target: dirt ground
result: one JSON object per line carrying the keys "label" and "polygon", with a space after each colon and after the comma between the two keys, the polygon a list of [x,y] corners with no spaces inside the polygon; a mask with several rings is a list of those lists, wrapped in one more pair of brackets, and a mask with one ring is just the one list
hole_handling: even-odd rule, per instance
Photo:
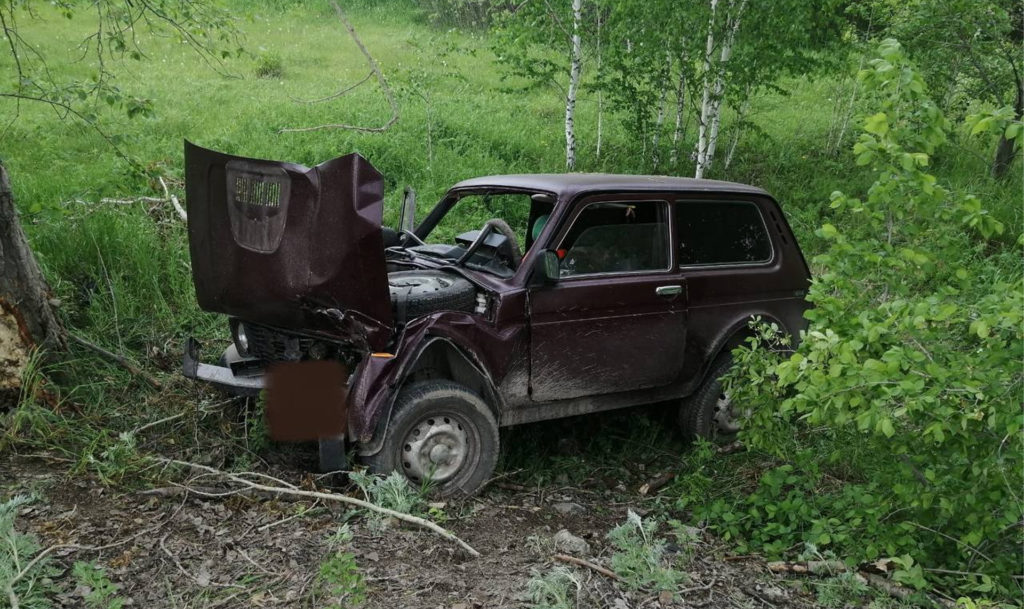
{"label": "dirt ground", "polygon": [[[445,525],[483,555],[477,559],[433,533],[356,514],[344,506],[238,494],[214,498],[196,496],[173,486],[129,492],[115,491],[86,476],[67,476],[67,464],[53,464],[43,458],[16,456],[0,465],[0,496],[32,492],[38,499],[22,508],[17,525],[38,535],[42,544],[114,545],[103,549],[55,551],[55,565],[69,576],[71,564],[80,559],[104,567],[129,607],[313,607],[334,606],[317,584],[317,573],[324,560],[338,551],[352,552],[366,583],[366,607],[473,609],[483,607],[528,607],[527,584],[533,574],[550,570],[555,563],[554,534],[563,528],[587,542],[592,551],[579,557],[608,567],[608,531],[625,520],[627,508],[643,514],[648,498],[582,488],[525,488],[497,481],[475,498],[442,506]],[[768,572],[758,558],[728,557],[724,549],[702,533],[685,547],[669,544],[669,551],[678,553],[676,564],[689,575],[676,598],[628,591],[604,575],[586,567],[570,567],[578,583],[577,606],[622,609],[648,607],[813,607],[813,598],[796,585]],[[67,582],[54,600],[57,607],[82,607],[88,590]],[[347,521],[354,538],[341,545],[332,539],[340,524]],[[298,473],[278,472],[282,478],[300,482]]]}

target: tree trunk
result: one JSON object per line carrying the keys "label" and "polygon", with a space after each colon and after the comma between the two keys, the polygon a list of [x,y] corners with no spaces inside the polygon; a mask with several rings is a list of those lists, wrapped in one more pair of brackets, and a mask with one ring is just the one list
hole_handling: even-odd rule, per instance
{"label": "tree trunk", "polygon": [[678,87],[676,93],[676,102],[675,125],[672,141],[672,147],[670,161],[670,166],[675,170],[678,165],[678,149],[679,143],[685,133],[685,125],[683,121],[685,108],[686,62],[686,55],[685,50],[681,57]]}
{"label": "tree trunk", "polygon": [[703,67],[703,89],[696,155],[695,178],[703,178],[706,169],[707,157],[707,148],[711,111],[712,63],[714,47],[715,16],[718,0],[710,0],[711,15],[709,19]]}
{"label": "tree trunk", "polygon": [[[597,122],[596,145],[596,159],[600,162],[602,143],[603,109],[603,91],[599,88],[597,100]],[[601,14],[598,10],[597,17],[597,38],[596,42],[597,48],[597,71],[600,76],[602,67],[602,59],[601,46],[602,42],[601,35]]]}
{"label": "tree trunk", "polygon": [[656,172],[660,162],[660,137],[664,121],[668,87],[668,82],[671,75],[671,56],[669,52],[666,52],[666,63],[664,72],[660,81],[660,87],[661,91],[654,132],[652,136],[652,168]]}
{"label": "tree trunk", "polygon": [[751,93],[751,85],[748,84],[745,91],[745,97],[740,107],[737,112],[736,123],[733,132],[733,136],[724,164],[724,169],[728,170],[731,165],[742,131],[747,112],[749,108]]}
{"label": "tree trunk", "polygon": [[[1000,179],[1006,176],[1012,163],[1016,156],[1017,152],[1016,140],[1007,139],[1004,131],[1000,136],[999,141],[997,145],[996,152],[991,171],[994,178]],[[1020,122],[1024,116],[1024,83],[1018,77],[1015,107],[1015,119]]]}
{"label": "tree trunk", "polygon": [[580,36],[581,8],[582,0],[572,0],[573,18],[573,28],[569,87],[566,102],[565,125],[566,153],[566,164],[567,170],[574,171],[576,164],[576,141],[574,125],[576,99],[580,78],[582,59],[581,41]]}
{"label": "tree trunk", "polygon": [[20,226],[6,168],[0,162],[0,410],[17,403],[20,395],[22,378],[35,346],[50,352],[64,349],[66,345],[64,330],[54,314],[50,300],[50,291]]}
{"label": "tree trunk", "polygon": [[[738,7],[727,16],[726,34],[723,42],[716,74],[714,89],[712,94],[711,123],[710,134],[707,141],[704,166],[706,171],[712,167],[718,140],[721,116],[721,110],[724,99],[725,73],[725,67],[730,59],[737,32],[740,26],[742,14],[747,0],[740,0]],[[735,5],[730,5],[731,10]]]}

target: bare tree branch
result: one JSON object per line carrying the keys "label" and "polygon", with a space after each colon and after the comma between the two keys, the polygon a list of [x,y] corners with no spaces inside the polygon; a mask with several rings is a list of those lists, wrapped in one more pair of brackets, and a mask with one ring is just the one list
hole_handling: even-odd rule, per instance
{"label": "bare tree branch", "polygon": [[277,133],[294,132],[305,132],[329,129],[339,129],[377,133],[384,132],[397,122],[399,118],[399,109],[389,86],[376,61],[363,44],[352,25],[336,2],[331,0],[331,4],[342,23],[359,49],[366,59],[373,73],[376,77],[383,93],[391,109],[391,117],[382,125],[378,127],[372,127],[344,124],[327,124],[310,127],[294,128],[280,128]]}
{"label": "bare tree branch", "polygon": [[335,93],[328,96],[312,100],[303,100],[295,98],[291,98],[295,103],[310,104],[314,104],[332,100],[338,98],[360,86],[374,76],[374,71],[369,72],[369,73],[356,83],[342,89]]}

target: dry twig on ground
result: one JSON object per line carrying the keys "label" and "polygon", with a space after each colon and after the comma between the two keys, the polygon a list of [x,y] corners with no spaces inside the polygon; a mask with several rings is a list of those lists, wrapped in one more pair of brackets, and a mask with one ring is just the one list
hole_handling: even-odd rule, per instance
{"label": "dry twig on ground", "polygon": [[[385,515],[431,531],[448,540],[457,544],[473,557],[479,557],[480,553],[467,543],[447,530],[426,519],[382,507],[366,501],[334,493],[302,490],[286,482],[261,473],[251,472],[233,473],[194,463],[170,459],[159,458],[155,461],[169,465],[176,465],[204,472],[208,475],[220,477],[240,485],[251,491],[260,491],[280,495],[286,495],[311,498],[348,504]],[[206,497],[210,494],[185,485],[190,491]],[[268,481],[269,485],[255,482],[246,477],[256,477]]]}
{"label": "dry twig on ground", "polygon": [[122,356],[109,351],[93,343],[73,334],[68,334],[69,338],[76,343],[93,351],[103,357],[121,366],[136,376],[142,379],[155,389],[162,389],[161,383],[153,377]]}
{"label": "dry twig on ground", "polygon": [[622,581],[622,577],[608,569],[587,560],[564,554],[556,554],[552,557],[558,561],[579,566],[585,567],[603,575],[616,581]]}

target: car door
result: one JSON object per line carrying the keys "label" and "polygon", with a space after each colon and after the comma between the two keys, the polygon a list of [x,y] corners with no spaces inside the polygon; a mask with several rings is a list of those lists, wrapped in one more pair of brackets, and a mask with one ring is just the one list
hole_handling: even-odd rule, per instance
{"label": "car door", "polygon": [[555,284],[530,289],[530,389],[532,401],[543,402],[655,387],[673,382],[681,368],[686,332],[686,286],[674,265],[668,200],[661,197],[628,198],[601,196],[581,201],[547,246],[560,256],[559,277]]}

